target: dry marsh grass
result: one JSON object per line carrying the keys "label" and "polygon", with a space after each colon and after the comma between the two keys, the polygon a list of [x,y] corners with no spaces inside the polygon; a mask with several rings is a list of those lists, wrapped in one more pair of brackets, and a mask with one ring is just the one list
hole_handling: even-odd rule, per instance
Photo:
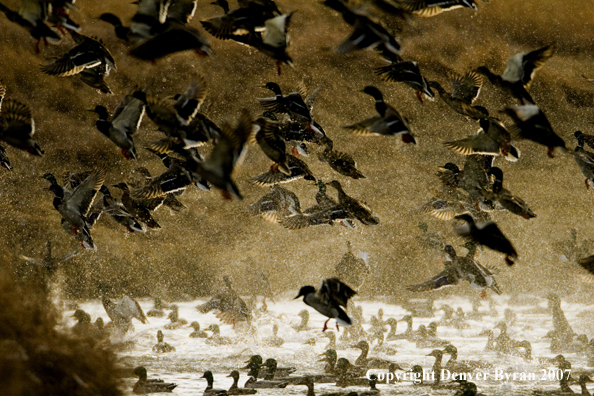
{"label": "dry marsh grass", "polygon": [[[381,219],[377,227],[358,226],[354,231],[340,227],[322,227],[291,231],[249,215],[245,207],[268,190],[249,184],[248,178],[265,171],[270,164],[257,147],[252,147],[236,176],[245,201],[223,201],[217,191],[206,193],[192,188],[181,199],[190,209],[174,215],[162,208],[155,214],[164,229],[131,235],[104,214],[94,231],[98,253],[87,253],[64,264],[66,294],[76,298],[95,297],[97,281],[110,284],[114,294],[152,295],[161,294],[176,298],[208,294],[213,280],[228,272],[241,290],[247,293],[254,268],[268,271],[273,288],[294,288],[330,274],[345,250],[345,241],[350,240],[356,250],[370,251],[374,271],[361,293],[403,294],[405,286],[437,271],[437,253],[420,246],[418,222],[426,222],[431,230],[440,231],[455,247],[464,244],[453,233],[450,224],[418,215],[416,209],[439,190],[436,167],[450,161],[462,164],[465,159],[447,150],[441,142],[475,133],[478,127],[452,111],[438,99],[420,105],[408,86],[382,82],[372,71],[385,63],[371,51],[341,54],[333,50],[351,31],[339,15],[316,1],[277,1],[282,11],[298,10],[292,18],[290,52],[296,68],[283,67],[282,77],[276,76],[273,61],[247,47],[209,37],[216,55],[208,59],[182,53],[159,61],[154,66],[128,57],[125,45],[116,39],[112,27],[94,18],[103,12],[115,12],[126,22],[133,15],[135,6],[113,0],[80,3],[80,12],[73,15],[88,35],[100,37],[111,50],[119,67],[107,79],[115,95],[102,95],[73,78],[58,78],[42,75],[38,67],[69,48],[69,40],[57,47],[43,48],[41,56],[34,55],[34,43],[24,30],[0,16],[0,33],[4,67],[1,78],[8,87],[8,96],[30,104],[37,124],[38,141],[47,154],[37,159],[8,147],[14,171],[0,173],[0,253],[9,268],[22,268],[18,255],[41,255],[47,239],[53,240],[60,255],[76,247],[76,242],[62,231],[46,181],[41,176],[46,172],[81,171],[103,163],[109,166],[108,183],[115,184],[141,165],[156,174],[163,170],[159,160],[140,149],[138,162],[129,162],[94,128],[95,115],[85,110],[101,103],[112,110],[122,96],[137,84],[159,94],[179,93],[200,74],[208,83],[207,115],[217,122],[234,119],[244,106],[255,114],[261,111],[255,99],[268,93],[260,87],[268,81],[277,81],[286,91],[304,80],[311,89],[322,85],[313,114],[335,143],[335,149],[353,154],[366,179],[354,180],[343,178],[317,159],[317,149],[306,159],[315,175],[323,180],[340,179],[347,193],[366,202]],[[479,11],[457,10],[432,18],[416,20],[409,26],[388,17],[382,17],[387,26],[402,28],[396,35],[403,47],[403,58],[417,60],[426,77],[445,83],[449,72],[463,72],[484,64],[501,73],[508,57],[555,41],[558,53],[537,73],[531,92],[557,131],[573,147],[572,134],[577,128],[592,134],[592,106],[582,106],[594,90],[580,76],[591,72],[594,50],[594,8],[591,2],[567,2],[528,0],[520,2],[496,0],[479,4]],[[546,149],[530,142],[518,143],[523,155],[518,163],[497,162],[505,174],[505,186],[526,201],[539,217],[526,221],[510,214],[496,213],[493,217],[519,250],[521,260],[514,268],[502,270],[499,281],[504,291],[538,291],[545,285],[564,290],[575,286],[550,243],[567,238],[569,228],[578,228],[581,237],[594,238],[592,227],[592,196],[571,156],[559,153],[555,159],[546,158]],[[370,83],[384,91],[387,101],[409,118],[418,139],[418,146],[403,145],[398,139],[353,136],[341,127],[375,114],[372,100],[358,91]],[[513,103],[485,81],[478,103],[494,113]],[[286,187],[298,194],[304,207],[314,202],[315,186],[300,180]],[[146,117],[136,138],[138,148],[160,136]],[[192,25],[199,28],[199,20],[219,15],[220,9],[201,0]],[[483,263],[501,265],[500,255],[486,251],[481,258]],[[7,2],[9,7],[17,8],[17,1]]]}

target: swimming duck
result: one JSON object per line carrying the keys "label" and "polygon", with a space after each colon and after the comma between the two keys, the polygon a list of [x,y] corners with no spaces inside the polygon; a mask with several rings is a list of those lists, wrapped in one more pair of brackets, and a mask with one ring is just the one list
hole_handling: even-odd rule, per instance
{"label": "swimming duck", "polygon": [[492,272],[473,260],[469,258],[457,255],[454,249],[450,244],[445,247],[446,252],[452,263],[446,263],[446,269],[428,281],[419,284],[408,286],[407,289],[413,291],[424,291],[437,289],[441,287],[458,284],[462,280],[466,280],[475,288],[483,288],[488,287],[500,295],[501,293],[496,283]]}
{"label": "swimming duck", "polygon": [[240,375],[238,371],[237,370],[233,370],[230,375],[227,376],[233,379],[233,383],[227,392],[228,395],[248,395],[257,393],[257,390],[252,388],[239,388],[238,386],[238,382]]}
{"label": "swimming duck", "polygon": [[114,111],[110,120],[108,110],[103,106],[97,105],[92,111],[99,115],[99,119],[96,123],[97,129],[115,144],[122,149],[123,156],[127,159],[136,159],[136,152],[132,135],[136,133],[140,124],[145,111],[145,105],[139,100],[133,97],[132,94],[128,94],[121,101]]}
{"label": "swimming duck", "polygon": [[355,362],[355,365],[364,367],[368,369],[385,369],[389,367],[392,362],[383,359],[373,358],[367,358],[369,350],[369,344],[366,340],[361,340],[358,344],[351,346],[354,348],[360,349],[361,353]]}
{"label": "swimming duck", "polygon": [[270,191],[254,203],[247,207],[251,215],[259,215],[267,221],[274,223],[278,222],[283,218],[301,211],[300,204],[298,198],[294,193],[275,184]]}
{"label": "swimming duck", "polygon": [[[71,35],[77,45],[57,60],[40,68],[43,73],[59,77],[64,77],[78,75],[87,69],[100,68],[99,75],[108,75],[111,69],[116,69],[115,62],[111,54],[102,42],[75,32],[71,32]],[[83,78],[82,82],[87,82]],[[103,93],[109,93],[110,91]]]}
{"label": "swimming duck", "polygon": [[189,336],[189,337],[196,338],[208,338],[208,334],[204,331],[200,330],[200,325],[197,321],[193,321],[190,325],[194,330]]}
{"label": "swimming duck", "polygon": [[121,201],[130,214],[150,228],[153,229],[162,228],[151,213],[160,207],[163,203],[164,197],[157,197],[149,199],[136,199],[132,197],[130,189],[126,182],[121,182],[112,186],[116,187],[122,191]]}
{"label": "swimming duck", "polygon": [[177,387],[177,384],[171,383],[166,383],[160,379],[147,379],[147,369],[141,366],[134,369],[134,374],[140,378],[136,383],[133,388],[133,392],[137,394],[141,394],[163,392],[172,392],[175,387]]}
{"label": "swimming duck", "polygon": [[371,341],[377,340],[377,344],[373,348],[373,352],[379,353],[383,353],[387,355],[393,356],[397,353],[396,349],[387,345],[384,345],[385,339],[384,333],[378,329],[372,333]]}
{"label": "swimming duck", "polygon": [[381,91],[375,87],[371,86],[367,86],[361,91],[375,98],[375,107],[378,115],[372,117],[355,124],[343,127],[350,130],[356,134],[362,136],[379,135],[401,136],[402,142],[417,144],[412,134],[407,120],[403,117],[391,106],[385,103]]}
{"label": "swimming duck", "polygon": [[563,152],[567,152],[566,144],[553,130],[545,114],[536,105],[530,104],[525,105],[509,107],[505,109],[505,113],[509,115],[515,123],[507,129],[517,139],[527,139],[548,147],[547,155],[552,158],[555,148],[559,147]]}
{"label": "swimming duck", "polygon": [[296,326],[292,327],[298,332],[302,331],[306,331],[310,328],[308,326],[309,316],[309,312],[306,310],[301,310],[298,315],[301,319],[300,323]]}
{"label": "swimming duck", "polygon": [[[71,192],[67,192],[63,189],[55,188],[52,190],[55,195],[53,205],[67,223],[72,226],[72,231],[75,235],[80,232],[90,239],[91,237],[87,216],[95,198],[99,190],[103,184],[107,173],[103,167],[94,171],[75,189]],[[52,183],[52,187],[54,187],[55,177]],[[47,173],[48,178],[53,176]]]}
{"label": "swimming duck", "polygon": [[513,346],[515,342],[513,341],[507,332],[507,324],[504,322],[499,322],[493,329],[500,329],[500,333],[495,339],[495,350],[501,353],[505,354],[509,354],[513,353]]}
{"label": "swimming duck", "polygon": [[432,371],[434,374],[434,384],[432,385],[436,386],[439,385],[441,380],[442,362],[443,353],[442,351],[438,349],[434,349],[432,352],[425,356],[430,356],[435,357],[435,361],[432,367]]}
{"label": "swimming duck", "polygon": [[288,167],[291,173],[288,175],[276,170],[270,170],[267,172],[252,178],[251,181],[255,184],[261,186],[268,186],[279,183],[286,183],[303,178],[306,180],[315,181],[316,179],[306,163],[300,159],[290,154],[287,154],[287,161]]}
{"label": "swimming duck", "polygon": [[389,32],[377,21],[373,20],[370,16],[365,14],[360,11],[352,9],[344,2],[340,0],[325,0],[323,4],[339,12],[342,16],[344,21],[355,28],[350,36],[337,47],[337,51],[343,53],[381,46],[384,51],[388,51],[396,55],[400,52],[401,46]]}
{"label": "swimming duck", "polygon": [[437,81],[431,81],[428,83],[430,87],[436,89],[443,101],[451,108],[458,113],[474,119],[480,119],[489,117],[488,111],[482,107],[472,105],[478,96],[482,85],[482,76],[475,72],[467,72],[464,76],[458,75],[451,79],[452,93],[448,93]]}
{"label": "swimming duck", "polygon": [[148,317],[162,317],[166,314],[163,311],[164,307],[162,301],[160,297],[155,297],[154,302],[154,307],[147,314]]}
{"label": "swimming duck", "polygon": [[368,370],[364,367],[356,366],[352,364],[345,358],[340,358],[337,362],[336,367],[337,377],[336,386],[340,387],[361,386],[366,386],[368,383],[368,378],[363,377]]}
{"label": "swimming duck", "polygon": [[259,389],[272,388],[284,388],[290,383],[285,381],[263,380],[257,380],[260,369],[260,363],[253,361],[248,364],[248,367],[250,370],[248,374],[250,376],[244,385],[244,388],[255,388]]}
{"label": "swimming duck", "polygon": [[[559,353],[565,346],[568,343],[577,335],[573,330],[571,326],[567,320],[563,311],[561,308],[561,300],[558,295],[551,293],[546,296],[548,303],[548,307],[551,311],[552,315],[553,329],[552,339],[551,345],[553,353]],[[553,341],[557,341],[555,346]]]}
{"label": "swimming duck", "polygon": [[479,245],[483,245],[493,250],[503,253],[505,256],[505,260],[508,265],[513,265],[518,256],[516,251],[510,241],[505,236],[494,222],[488,222],[479,224],[475,224],[474,220],[468,213],[455,218],[466,222],[466,224],[454,227],[456,232],[459,236],[468,239]]}
{"label": "swimming duck", "polygon": [[0,9],[6,16],[8,20],[17,24],[26,29],[32,37],[36,39],[37,41],[35,48],[36,53],[39,54],[39,45],[42,40],[47,44],[48,41],[52,43],[57,43],[61,40],[61,36],[46,24],[42,14],[41,6],[35,2],[27,3],[35,8],[34,13],[28,12],[22,14],[22,9],[18,12],[10,9],[0,2]]}
{"label": "swimming duck", "polygon": [[415,89],[416,95],[420,102],[423,103],[423,95],[431,99],[435,96],[426,79],[422,76],[417,61],[404,61],[400,56],[388,51],[383,51],[381,55],[390,62],[390,65],[375,69],[375,73],[380,76],[384,81],[395,82],[402,82],[414,89]]}
{"label": "swimming duck", "polygon": [[520,151],[513,145],[510,132],[500,121],[491,117],[489,118],[480,118],[479,123],[481,128],[477,133],[466,138],[455,141],[445,142],[445,146],[451,150],[459,154],[465,155],[482,154],[490,156],[503,156],[506,160],[514,162],[517,161],[520,155]]}
{"label": "swimming duck", "polygon": [[397,328],[397,320],[393,318],[388,318],[386,322],[390,329],[386,337],[385,338],[386,341],[393,341],[404,338],[403,337],[403,335],[400,335],[396,334]]}
{"label": "swimming duck", "polygon": [[445,11],[448,11],[460,8],[469,8],[475,11],[478,9],[475,0],[448,0],[444,1],[438,0],[409,0],[400,2],[399,6],[419,17],[431,17],[439,14]]}
{"label": "swimming duck", "polygon": [[227,337],[224,337],[220,335],[220,329],[219,325],[215,324],[212,324],[205,328],[205,331],[211,331],[213,334],[205,340],[205,343],[209,345],[227,345],[231,344],[231,339]]}
{"label": "swimming duck", "polygon": [[449,341],[440,338],[436,336],[431,336],[428,331],[425,325],[420,325],[416,332],[416,338],[415,340],[416,348],[420,349],[431,348],[436,348],[443,347],[449,344]]}
{"label": "swimming duck", "polygon": [[344,191],[339,181],[334,180],[326,184],[336,189],[338,193],[338,199],[340,207],[346,211],[349,216],[358,220],[365,225],[376,225],[379,223],[379,219],[373,215],[370,209],[355,199],[347,195]]}
{"label": "swimming duck", "polygon": [[92,329],[91,316],[87,313],[80,309],[78,309],[70,316],[77,319],[77,322],[71,329],[73,333],[79,336],[87,336]]}
{"label": "swimming duck", "polygon": [[246,322],[250,323],[252,319],[252,315],[246,304],[236,291],[232,287],[230,280],[228,276],[224,276],[223,279],[225,283],[225,289],[213,297],[207,302],[197,307],[198,311],[203,314],[214,310],[218,311],[217,318],[226,324],[234,324],[237,322]]}
{"label": "swimming duck", "polygon": [[[259,355],[252,355],[249,360],[244,363],[248,363],[248,366],[246,368],[250,369],[249,375],[255,378],[264,378],[267,374],[267,367],[263,363],[263,358]],[[286,377],[298,370],[294,367],[281,367],[275,366],[275,373],[279,376]]]}
{"label": "swimming duck", "polygon": [[145,324],[149,323],[139,302],[125,295],[118,303],[115,303],[109,299],[102,289],[102,304],[105,310],[112,322],[118,330],[125,334],[132,326],[132,319],[135,318]]}
{"label": "swimming duck", "polygon": [[341,324],[344,326],[348,326],[352,324],[352,320],[341,307],[346,308],[349,299],[353,297],[357,293],[346,284],[335,278],[329,278],[322,281],[320,287],[317,291],[313,286],[303,286],[300,290],[298,295],[295,299],[303,296],[303,301],[314,309],[328,318],[324,324],[323,332],[327,329],[327,322],[332,318],[336,319],[337,325]]}
{"label": "swimming duck", "polygon": [[576,131],[574,134],[577,140],[577,145],[573,152],[574,159],[581,171],[585,178],[585,183],[587,189],[592,185],[594,186],[594,153],[589,152],[584,149],[584,141],[585,143],[584,134],[580,131]]}
{"label": "swimming duck", "polygon": [[26,261],[37,265],[43,268],[47,271],[48,275],[52,276],[57,271],[59,263],[67,261],[81,253],[83,249],[76,249],[76,250],[59,257],[54,257],[52,254],[52,244],[50,240],[46,244],[46,253],[42,258],[38,259],[21,255],[20,258]]}
{"label": "swimming duck", "polygon": [[322,354],[317,356],[322,357],[324,357],[321,359],[317,361],[320,362],[325,362],[324,369],[324,373],[327,374],[336,374],[335,366],[338,358],[337,359],[337,354],[335,350],[333,349],[328,349]]}
{"label": "swimming duck", "polygon": [[496,86],[506,93],[512,96],[522,104],[531,103],[535,103],[527,89],[529,87],[535,72],[554,54],[555,50],[554,45],[549,45],[528,53],[519,53],[508,59],[507,67],[502,75],[497,75],[493,73],[485,66],[480,67],[475,71],[486,76],[492,84]]}
{"label": "swimming duck", "polygon": [[170,306],[171,311],[166,319],[170,319],[170,323],[166,324],[164,327],[167,329],[174,329],[182,327],[188,324],[187,320],[184,319],[179,317],[179,307],[175,304]]}
{"label": "swimming duck", "polygon": [[[14,147],[25,151],[30,154],[36,156],[41,156],[45,153],[34,140],[35,124],[30,109],[26,104],[10,99],[2,100],[2,118],[0,121],[0,139]],[[8,159],[4,153],[5,158],[2,162],[6,164]],[[8,161],[8,168],[10,168],[10,164]]]}
{"label": "swimming duck", "polygon": [[510,212],[527,219],[537,217],[522,199],[513,195],[506,189],[502,188],[503,177],[503,173],[499,167],[491,167],[487,174],[495,176],[495,180],[490,190],[483,190],[482,193],[486,198],[494,202],[498,202],[502,207]]}
{"label": "swimming duck", "polygon": [[164,342],[164,337],[163,333],[160,329],[157,333],[157,337],[158,343],[153,346],[152,350],[156,353],[161,353],[174,352],[176,351],[175,347],[174,347],[169,344]]}
{"label": "swimming duck", "polygon": [[496,350],[495,343],[495,338],[493,330],[489,329],[478,335],[486,335],[487,337],[487,342],[484,348],[485,351],[494,351]]}
{"label": "swimming duck", "polygon": [[201,378],[205,378],[207,382],[207,386],[204,391],[203,395],[206,396],[222,396],[227,395],[227,391],[223,389],[219,389],[213,388],[214,380],[214,379],[213,375],[211,371],[206,371]]}
{"label": "swimming duck", "polygon": [[442,354],[448,354],[450,358],[443,368],[448,370],[453,373],[469,373],[475,370],[480,369],[490,369],[493,367],[492,364],[482,361],[469,360],[459,361],[457,359],[458,353],[458,349],[454,345],[450,344],[445,346]]}
{"label": "swimming duck", "polygon": [[279,347],[283,345],[284,344],[284,340],[280,337],[278,335],[278,331],[279,329],[277,323],[273,324],[272,329],[273,335],[270,337],[263,339],[263,343],[272,347]]}

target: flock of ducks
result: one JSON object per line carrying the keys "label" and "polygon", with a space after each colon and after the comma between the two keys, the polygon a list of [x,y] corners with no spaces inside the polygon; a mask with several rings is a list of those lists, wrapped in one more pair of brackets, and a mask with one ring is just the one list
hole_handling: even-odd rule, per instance
{"label": "flock of ducks", "polygon": [[[100,104],[89,110],[97,115],[96,129],[114,144],[128,161],[139,157],[134,138],[146,115],[164,137],[145,146],[166,168],[162,174],[153,177],[146,168],[136,168],[128,181],[109,185],[106,167],[64,175],[61,180],[51,173],[44,173],[63,229],[85,249],[97,250],[91,233],[104,212],[132,233],[161,227],[152,213],[164,204],[177,213],[186,207],[179,199],[192,185],[206,191],[216,187],[226,199],[244,199],[232,174],[245,157],[248,144],[257,144],[272,163],[269,170],[252,178],[253,184],[271,189],[248,207],[250,213],[290,229],[339,224],[349,227],[378,225],[381,221],[366,204],[348,194],[338,180],[322,181],[313,174],[304,160],[316,146],[323,148],[317,157],[337,174],[354,179],[366,179],[351,155],[337,150],[312,111],[319,89],[309,93],[304,85],[286,95],[275,81],[261,87],[272,94],[258,99],[263,113],[255,117],[245,109],[234,120],[218,125],[206,116],[202,107],[208,90],[205,77],[190,82],[187,89],[161,98],[144,88],[132,87],[112,112]],[[504,210],[528,220],[537,216],[523,200],[503,187],[503,173],[493,162],[498,157],[517,162],[521,155],[514,141],[527,139],[547,148],[547,156],[553,157],[556,149],[572,153],[588,188],[594,185],[594,153],[585,150],[584,144],[594,148],[594,137],[576,130],[577,147],[570,151],[528,91],[536,72],[556,53],[554,44],[510,57],[505,71],[499,75],[483,66],[451,79],[451,93],[438,82],[425,80],[417,62],[402,59],[399,41],[370,13],[343,0],[323,0],[322,5],[338,13],[353,31],[335,50],[341,53],[372,49],[389,63],[375,72],[387,82],[403,83],[413,88],[419,101],[438,95],[451,110],[477,124],[478,133],[456,141],[445,142],[445,146],[466,159],[462,169],[452,161],[437,169],[444,192],[421,207],[420,213],[453,222],[455,233],[468,240],[466,256],[459,256],[450,244],[443,247],[447,257],[442,271],[427,281],[407,287],[413,292],[425,292],[466,281],[474,288],[502,293],[495,280],[496,270],[479,264],[475,254],[482,246],[500,253],[511,267],[520,255],[489,213]],[[354,365],[327,352],[325,374],[294,378],[276,366],[276,360],[253,357],[248,365],[250,379],[239,389],[237,371],[231,372],[234,384],[228,391],[214,390],[212,371],[203,373],[208,385],[204,394],[252,394],[258,388],[306,385],[310,396],[314,394],[313,383],[330,380],[340,386],[369,385],[371,390],[346,395],[377,395],[376,378],[361,378],[367,368],[402,370],[396,363],[367,357],[370,347],[361,324],[361,312],[351,318],[345,310],[369,267],[355,258],[336,277],[323,280],[319,288],[303,286],[296,297],[338,325],[349,326],[343,337],[356,343],[363,353]],[[42,65],[41,72],[52,77],[73,77],[104,94],[113,93],[106,79],[116,68],[116,60],[101,40],[83,35],[81,26],[71,19],[71,11],[79,11],[72,0],[24,0],[17,12],[0,3],[0,9],[10,21],[27,30],[37,42],[35,49],[39,54],[42,45],[72,38],[73,46],[54,61]],[[217,56],[207,38],[189,23],[197,10],[197,0],[139,0],[136,12],[127,25],[114,13],[102,13],[97,19],[114,26],[115,35],[129,46],[128,56],[150,62],[188,50],[203,56]],[[275,61],[279,76],[282,64],[294,66],[288,51],[288,31],[293,12],[282,13],[273,0],[238,0],[238,8],[232,10],[226,0],[212,2],[223,10],[223,15],[200,22],[212,37],[248,45]],[[0,83],[0,141],[38,157],[45,153],[35,140],[35,124],[30,106],[13,99],[4,85]],[[437,324],[412,330],[412,316],[404,317],[409,329],[398,335],[393,317],[384,323],[379,314],[370,339],[378,342],[377,348],[388,354],[394,349],[383,343],[401,339],[417,343],[417,347],[438,347],[428,355],[436,358],[434,370],[441,368],[443,353],[451,355],[448,365],[458,363],[456,347],[436,336]],[[358,135],[398,136],[404,144],[417,144],[407,118],[385,101],[382,92],[371,84],[360,91],[375,100],[375,115],[344,128]],[[104,326],[102,320],[91,324],[90,316],[80,309],[75,312],[77,333],[109,331],[108,325],[125,334],[131,330],[133,317],[144,323],[148,320],[137,301],[127,297],[114,304],[103,289],[102,303],[112,322]],[[370,4],[381,12],[403,18],[426,17],[459,8],[478,9],[475,0],[370,0]],[[252,323],[254,312],[226,281],[225,290],[197,309],[202,313],[214,312],[226,324]],[[561,310],[559,297],[549,296],[555,330],[550,334],[552,351],[579,350],[592,355],[591,344],[573,332]],[[500,110],[512,120],[507,126],[487,108],[475,105],[485,78],[518,104]],[[509,338],[504,321],[496,327],[501,333],[486,345],[503,354],[519,353],[531,360],[531,343]],[[301,179],[316,183],[315,205],[302,209],[297,195],[280,185]],[[134,370],[140,379],[133,390],[137,393],[172,391],[176,385],[148,379],[145,367]],[[81,249],[61,257],[52,256],[50,243],[44,259],[24,258],[54,273],[59,263],[81,253]],[[226,344],[217,324],[209,327],[210,337],[194,321],[192,338],[202,338],[215,345]],[[594,280],[594,255],[577,260],[586,279]],[[164,333],[159,329],[155,353],[173,352],[175,348],[164,342]],[[462,381],[457,395],[476,395],[476,385]],[[187,325],[174,308],[169,316],[171,329]],[[0,146],[0,165],[11,171],[10,152]],[[561,381],[562,392],[571,391],[569,378]],[[556,361],[561,369],[569,364],[560,354]],[[213,145],[207,155],[200,154],[198,147]],[[283,345],[275,331],[270,343]],[[393,328],[386,339],[383,335],[385,324]],[[267,369],[263,381],[257,379],[263,366]],[[336,199],[328,195],[327,186],[336,191]],[[579,377],[584,390],[589,377]],[[464,326],[463,314],[455,323]],[[161,308],[156,303],[155,316]]]}

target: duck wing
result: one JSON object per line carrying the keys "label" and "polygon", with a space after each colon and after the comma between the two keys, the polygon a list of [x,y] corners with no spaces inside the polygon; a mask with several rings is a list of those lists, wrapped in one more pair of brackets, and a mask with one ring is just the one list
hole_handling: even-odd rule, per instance
{"label": "duck wing", "polygon": [[331,301],[345,308],[347,307],[348,300],[354,296],[357,292],[347,285],[336,278],[329,278],[322,281],[318,294],[328,301]]}
{"label": "duck wing", "polygon": [[70,207],[75,209],[80,215],[85,216],[87,215],[94,200],[105,180],[106,175],[106,171],[103,167],[94,171],[79,185],[74,190],[70,196],[65,199],[65,204]]}
{"label": "duck wing", "polygon": [[135,98],[131,94],[127,94],[122,100],[112,115],[112,126],[116,129],[125,133],[130,136],[136,133],[144,115],[145,111],[145,106],[143,102]]}
{"label": "duck wing", "polygon": [[469,71],[463,76],[456,76],[451,80],[452,88],[452,97],[458,99],[467,104],[472,104],[479,95],[483,80],[483,76],[473,71]]}
{"label": "duck wing", "polygon": [[434,290],[440,288],[444,286],[454,285],[459,282],[459,278],[457,272],[457,268],[452,265],[430,279],[421,283],[407,286],[407,289],[411,291],[427,291]]}

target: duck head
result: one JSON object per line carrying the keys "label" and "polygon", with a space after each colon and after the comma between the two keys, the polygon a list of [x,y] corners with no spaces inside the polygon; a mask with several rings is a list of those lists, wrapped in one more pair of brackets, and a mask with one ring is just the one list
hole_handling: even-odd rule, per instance
{"label": "duck head", "polygon": [[310,294],[315,293],[315,288],[312,286],[302,286],[300,290],[298,295],[294,298],[296,299],[302,296],[304,297]]}
{"label": "duck head", "polygon": [[268,82],[262,87],[271,90],[275,95],[280,96],[282,95],[282,92],[278,84],[273,82]]}
{"label": "duck head", "polygon": [[147,369],[142,366],[140,366],[136,368],[135,367],[134,374],[138,376],[140,381],[148,379],[147,378]]}

